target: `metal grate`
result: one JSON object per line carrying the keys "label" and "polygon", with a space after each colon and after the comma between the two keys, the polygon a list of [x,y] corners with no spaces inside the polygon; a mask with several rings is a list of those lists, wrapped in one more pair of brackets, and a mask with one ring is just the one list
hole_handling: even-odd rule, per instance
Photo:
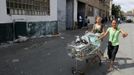
{"label": "metal grate", "polygon": [[50,15],[50,0],[6,0],[7,6],[7,14],[12,15]]}

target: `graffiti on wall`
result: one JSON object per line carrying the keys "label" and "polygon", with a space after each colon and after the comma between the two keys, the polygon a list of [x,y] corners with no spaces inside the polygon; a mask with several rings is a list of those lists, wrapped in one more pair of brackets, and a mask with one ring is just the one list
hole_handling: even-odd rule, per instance
{"label": "graffiti on wall", "polygon": [[29,22],[28,25],[27,29],[30,36],[38,36],[42,35],[53,34],[58,32],[57,21],[52,21],[54,22]]}

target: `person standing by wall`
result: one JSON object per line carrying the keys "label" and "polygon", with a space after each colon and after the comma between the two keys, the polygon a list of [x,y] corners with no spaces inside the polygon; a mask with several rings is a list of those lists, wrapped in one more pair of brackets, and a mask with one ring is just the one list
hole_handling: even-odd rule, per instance
{"label": "person standing by wall", "polygon": [[79,15],[78,18],[78,28],[81,29],[83,25],[83,19],[81,15]]}
{"label": "person standing by wall", "polygon": [[85,17],[85,22],[84,26],[88,26],[90,23],[90,18],[89,20],[88,16]]}

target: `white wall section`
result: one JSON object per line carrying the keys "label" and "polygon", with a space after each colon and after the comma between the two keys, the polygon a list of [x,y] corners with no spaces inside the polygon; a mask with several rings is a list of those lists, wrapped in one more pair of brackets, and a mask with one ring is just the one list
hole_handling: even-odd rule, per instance
{"label": "white wall section", "polygon": [[0,0],[0,23],[9,23],[14,21],[12,20],[19,21],[32,21],[32,22],[36,21],[34,22],[39,21],[57,21],[57,0],[50,0],[50,15],[40,16],[36,15],[38,16],[34,15],[36,16],[24,15],[10,15],[12,16],[8,15],[7,15],[6,0]]}

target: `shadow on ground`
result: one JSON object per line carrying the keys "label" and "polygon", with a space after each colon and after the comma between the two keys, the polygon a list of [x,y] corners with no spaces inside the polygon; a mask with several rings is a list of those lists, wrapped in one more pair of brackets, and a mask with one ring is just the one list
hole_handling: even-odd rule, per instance
{"label": "shadow on ground", "polygon": [[85,75],[106,75],[112,72],[116,71],[120,71],[120,70],[134,67],[134,63],[132,62],[133,63],[128,62],[133,60],[130,58],[117,57],[115,61],[114,68],[114,70],[110,72],[107,71],[108,66],[106,65],[108,64],[107,60],[103,60],[102,63],[102,65],[101,66],[96,63],[90,63],[86,64],[82,67],[84,67],[85,70],[86,68],[85,73]]}

